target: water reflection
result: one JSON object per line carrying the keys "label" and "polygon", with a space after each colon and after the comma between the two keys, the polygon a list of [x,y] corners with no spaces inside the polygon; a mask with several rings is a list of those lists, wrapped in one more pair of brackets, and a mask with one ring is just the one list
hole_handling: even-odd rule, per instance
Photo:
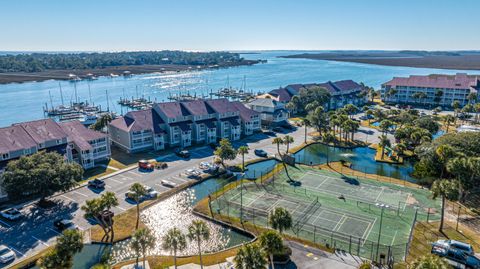
{"label": "water reflection", "polygon": [[344,160],[353,164],[351,168],[364,173],[374,174],[411,181],[415,181],[416,179],[410,175],[413,171],[413,161],[406,160],[403,164],[398,165],[378,162],[374,159],[376,151],[373,149],[366,147],[360,147],[352,149],[348,149],[331,147],[321,144],[315,144],[308,146],[295,154],[296,163],[301,163],[309,165],[314,165],[326,163],[328,161],[332,162]]}
{"label": "water reflection", "polygon": [[[156,243],[155,248],[148,252],[148,255],[170,255],[171,253],[161,247],[163,237],[171,227],[176,227],[186,234],[189,226],[193,220],[203,219],[197,216],[192,213],[193,206],[196,202],[215,190],[215,189],[226,181],[219,179],[210,179],[154,205],[141,213],[142,222],[150,229],[156,238]],[[251,240],[251,238],[222,226],[209,221],[205,221],[210,230],[210,239],[201,243],[202,252],[213,252],[222,250]],[[131,259],[135,257],[134,252],[130,246],[130,240],[126,240],[115,244],[113,251],[113,256],[116,261]],[[188,242],[186,249],[178,252],[178,255],[192,255],[198,252],[196,242]]]}

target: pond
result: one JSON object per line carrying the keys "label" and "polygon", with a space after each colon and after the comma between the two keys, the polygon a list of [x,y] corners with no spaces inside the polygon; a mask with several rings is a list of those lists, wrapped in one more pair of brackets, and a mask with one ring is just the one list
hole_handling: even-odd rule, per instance
{"label": "pond", "polygon": [[[196,185],[150,207],[144,210],[141,214],[141,219],[149,229],[150,228],[156,238],[156,245],[149,253],[149,255],[170,255],[170,252],[165,250],[161,247],[162,238],[170,228],[176,227],[186,234],[189,226],[193,220],[203,219],[197,216],[192,213],[193,208],[196,203],[207,196],[218,188],[228,183],[227,179],[212,178]],[[252,240],[252,237],[228,228],[210,221],[205,221],[210,229],[210,238],[202,243],[202,253],[218,251],[244,243]],[[113,256],[115,261],[119,261],[131,259],[136,256],[130,247],[130,240],[125,240],[116,244],[113,249]],[[185,250],[179,252],[178,255],[191,255],[197,253],[197,244],[187,241],[187,246]]]}
{"label": "pond", "polygon": [[321,144],[314,144],[304,148],[295,154],[296,163],[301,163],[309,165],[314,165],[326,163],[327,159],[331,162],[343,160],[352,163],[352,169],[371,174],[375,174],[383,176],[388,176],[394,178],[406,180],[414,182],[416,179],[410,175],[413,171],[413,162],[406,160],[404,164],[399,165],[377,162],[374,159],[376,152],[375,150],[367,147],[360,147],[352,149],[348,149],[332,147]]}
{"label": "pond", "polygon": [[267,173],[273,169],[277,163],[278,162],[274,159],[268,159],[261,161],[247,165],[246,164],[245,178],[250,179],[254,179],[259,177],[262,175]]}

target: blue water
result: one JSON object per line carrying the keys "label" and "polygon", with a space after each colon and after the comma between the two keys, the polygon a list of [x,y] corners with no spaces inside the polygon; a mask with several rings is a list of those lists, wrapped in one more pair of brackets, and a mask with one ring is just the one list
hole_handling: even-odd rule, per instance
{"label": "blue water", "polygon": [[[247,54],[241,55],[248,59],[267,59],[269,63],[214,70],[207,70],[183,73],[165,74],[153,74],[135,75],[128,78],[119,77],[115,78],[103,77],[93,81],[81,81],[76,83],[79,100],[90,100],[88,86],[90,85],[92,102],[107,108],[106,91],[108,91],[110,109],[120,114],[125,113],[126,109],[122,109],[116,102],[123,96],[130,97],[140,95],[150,96],[152,100],[166,101],[169,93],[180,91],[194,93],[198,95],[207,94],[211,90],[215,91],[220,88],[226,86],[228,76],[231,87],[241,87],[244,77],[246,77],[247,90],[257,92],[270,90],[282,86],[294,83],[322,82],[330,80],[352,79],[377,88],[384,82],[388,81],[394,76],[406,76],[412,74],[446,73],[450,74],[469,71],[429,69],[421,68],[377,66],[373,65],[317,60],[276,58],[277,56],[299,53],[294,51],[272,51],[255,54]],[[74,84],[67,81],[51,81],[32,82],[20,84],[14,83],[0,86],[0,111],[3,115],[0,119],[0,126],[5,126],[15,122],[37,119],[44,117],[42,108],[47,102],[50,106],[49,90],[51,92],[54,106],[61,104],[59,87],[61,83],[65,104],[74,101]]]}
{"label": "blue water", "polygon": [[352,149],[347,149],[330,147],[322,144],[315,144],[308,146],[295,154],[296,162],[310,165],[314,165],[326,163],[327,159],[331,162],[344,160],[352,164],[351,168],[364,173],[373,174],[411,181],[415,183],[416,179],[410,175],[413,171],[413,164],[407,160],[402,164],[397,165],[379,162],[376,162],[374,158],[376,151],[373,149],[366,147],[360,147]]}

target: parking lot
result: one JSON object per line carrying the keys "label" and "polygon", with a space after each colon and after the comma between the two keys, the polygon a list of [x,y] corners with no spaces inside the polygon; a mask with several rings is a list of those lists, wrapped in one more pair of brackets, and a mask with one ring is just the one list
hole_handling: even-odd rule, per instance
{"label": "parking lot", "polygon": [[[120,171],[116,174],[105,179],[106,186],[101,192],[84,186],[49,199],[57,203],[55,207],[48,209],[42,209],[35,204],[27,205],[21,210],[24,216],[21,220],[14,222],[0,219],[0,244],[6,245],[16,252],[17,256],[16,262],[22,258],[29,256],[55,243],[55,237],[60,234],[53,226],[54,221],[60,219],[71,219],[82,230],[87,230],[94,224],[85,219],[81,207],[87,200],[98,197],[103,192],[110,191],[116,194],[120,204],[112,210],[118,214],[134,206],[132,202],[125,199],[125,194],[133,183],[139,182],[152,188],[161,193],[169,189],[161,184],[161,180],[167,180],[178,185],[195,179],[190,178],[185,173],[186,169],[197,168],[201,162],[213,162],[213,151],[208,145],[189,149],[191,156],[187,159],[181,158],[172,153],[159,156],[155,159],[168,163],[168,168],[163,170],[155,170],[151,172],[143,172],[135,168],[125,171]],[[256,134],[232,144],[237,148],[242,145],[247,145],[251,150],[245,157],[246,161],[259,158],[252,152],[257,148],[263,149],[270,154],[276,154],[276,145],[272,144],[272,137],[264,134]],[[294,137],[295,142],[291,147],[301,144],[304,139],[304,130],[301,128],[288,134]],[[241,163],[241,155],[235,160],[229,163]],[[277,136],[286,135],[281,133]]]}

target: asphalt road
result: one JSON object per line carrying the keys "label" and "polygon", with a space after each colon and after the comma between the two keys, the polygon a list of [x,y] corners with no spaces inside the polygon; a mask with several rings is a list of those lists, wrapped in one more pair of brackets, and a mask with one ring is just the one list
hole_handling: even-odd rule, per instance
{"label": "asphalt road", "polygon": [[[48,209],[43,209],[33,204],[24,207],[22,211],[24,218],[17,222],[11,222],[0,219],[0,244],[6,245],[15,251],[17,255],[16,262],[54,244],[59,233],[53,226],[53,222],[58,219],[71,219],[78,225],[81,230],[88,230],[94,223],[84,218],[81,208],[85,201],[99,196],[102,193],[84,186],[77,189],[49,198],[57,203],[55,207]],[[207,145],[190,149],[191,157],[187,159],[183,159],[172,153],[165,155],[151,152],[152,157],[168,163],[168,168],[163,170],[156,170],[152,172],[142,172],[135,168],[127,171],[122,171],[105,179],[106,185],[104,191],[111,191],[117,195],[120,205],[112,209],[118,214],[136,205],[125,199],[125,194],[131,185],[136,182],[152,187],[160,193],[164,192],[169,189],[161,184],[161,180],[168,180],[177,184],[195,180],[188,177],[185,173],[186,169],[195,168],[202,162],[212,162],[214,158],[212,149]],[[273,137],[261,133],[250,136],[239,141],[232,142],[235,148],[245,144],[250,148],[250,152],[244,157],[246,161],[260,158],[253,154],[254,149],[263,149],[270,155],[277,154],[277,147],[272,142]],[[356,135],[357,139],[366,140],[371,143],[375,143],[379,132],[374,129],[362,127]],[[292,148],[304,142],[304,128],[300,127],[296,130],[275,134],[281,137],[287,134],[294,138],[294,142],[290,147]],[[241,155],[228,163],[232,164],[241,164]],[[4,268],[12,264],[7,264],[0,268]],[[286,150],[284,145],[281,150]],[[309,132],[314,130],[310,128]]]}
{"label": "asphalt road", "polygon": [[[17,256],[16,262],[54,244],[59,232],[53,227],[53,222],[58,219],[71,219],[78,225],[81,230],[87,230],[94,224],[83,217],[83,211],[79,208],[88,200],[99,196],[102,193],[84,186],[49,199],[58,203],[55,207],[48,209],[43,209],[34,204],[26,206],[21,210],[24,216],[20,221],[12,222],[0,219],[0,244],[6,245],[16,252]],[[192,168],[197,168],[200,163],[205,161],[212,162],[214,158],[212,149],[206,146],[190,149],[191,156],[188,160],[180,158],[173,154],[163,155],[155,155],[152,151],[152,156],[168,163],[168,168],[163,170],[156,170],[152,172],[141,172],[137,168],[121,172],[105,179],[106,185],[104,191],[114,192],[118,197],[119,205],[113,209],[116,215],[136,205],[126,200],[124,195],[133,183],[138,182],[154,188],[160,193],[169,189],[159,183],[165,179],[178,184],[194,180],[185,175],[185,170]],[[252,151],[258,147],[270,154],[276,154],[276,145],[272,144],[272,137],[262,134],[257,134],[233,143],[235,147],[246,145],[252,150],[245,156],[245,160],[259,159]],[[301,144],[304,140],[304,128],[300,128],[287,134],[294,136],[295,142],[291,147]],[[231,164],[242,163],[239,155],[236,160],[230,161]],[[277,134],[281,137],[287,133]],[[12,264],[7,264],[0,268],[6,267]]]}

